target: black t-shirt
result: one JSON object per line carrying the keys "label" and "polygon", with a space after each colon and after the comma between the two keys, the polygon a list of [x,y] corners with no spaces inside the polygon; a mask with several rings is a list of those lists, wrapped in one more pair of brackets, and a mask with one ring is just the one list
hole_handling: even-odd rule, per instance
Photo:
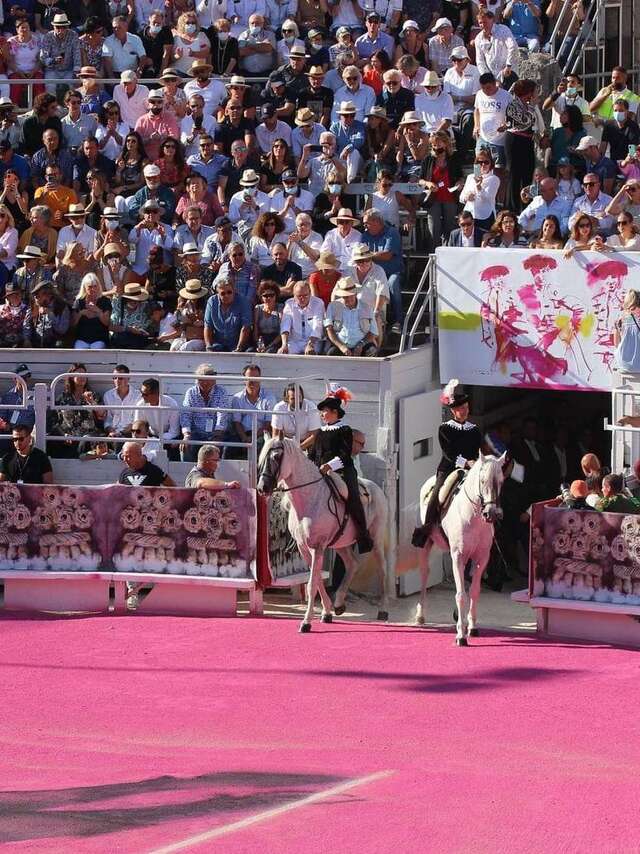
{"label": "black t-shirt", "polygon": [[640,145],[640,128],[637,123],[629,118],[621,129],[614,120],[607,121],[603,127],[602,142],[608,142],[610,146],[610,158],[615,161],[624,160],[628,154],[628,145]]}
{"label": "black t-shirt", "polygon": [[211,56],[210,61],[213,67],[213,75],[222,75],[225,71],[231,60],[235,58],[237,66],[239,59],[239,47],[237,39],[230,36],[226,42],[220,42],[217,31],[214,27],[209,27],[204,31],[211,43]]}
{"label": "black t-shirt", "polygon": [[230,156],[231,145],[234,141],[239,140],[245,141],[245,134],[254,134],[255,130],[255,122],[243,118],[237,127],[232,125],[225,119],[214,133],[214,142],[222,145],[224,155]]}
{"label": "black t-shirt", "polygon": [[14,449],[0,458],[0,472],[5,475],[8,481],[15,483],[40,484],[44,482],[43,475],[53,470],[48,455],[34,446],[27,457],[21,457]]}
{"label": "black t-shirt", "polygon": [[263,269],[262,277],[269,280],[274,281],[281,287],[285,285],[291,277],[294,281],[298,281],[302,279],[302,271],[300,266],[296,263],[288,260],[285,265],[284,269],[281,271],[276,267],[275,263]]}
{"label": "black t-shirt", "polygon": [[160,74],[165,45],[173,45],[173,37],[170,28],[165,26],[160,31],[155,37],[150,34],[148,26],[146,26],[140,36],[147,55],[151,58],[155,74]]}
{"label": "black t-shirt", "polygon": [[[109,332],[108,327],[104,326],[98,317],[90,318],[82,316],[79,320],[75,330],[76,339],[88,343],[93,343],[101,341],[108,343],[108,336]],[[101,296],[96,302],[96,306],[102,311],[106,311],[111,312],[112,304],[108,298]],[[83,298],[76,300],[73,307],[74,311],[79,312],[86,308],[86,300]]]}
{"label": "black t-shirt", "polygon": [[242,167],[236,167],[230,157],[227,164],[221,169],[220,176],[226,176],[228,180],[225,189],[225,197],[227,202],[230,200],[231,196],[240,190],[240,180],[244,171],[248,169],[260,170],[260,162],[258,158],[252,155],[247,159]]}
{"label": "black t-shirt", "polygon": [[322,85],[319,89],[313,90],[309,87],[304,88],[298,93],[296,101],[296,111],[305,107],[310,109],[315,113],[318,123],[322,115],[323,109],[331,110],[334,103],[334,92],[328,87]]}
{"label": "black t-shirt", "polygon": [[141,469],[137,469],[127,468],[121,472],[118,482],[123,485],[132,486],[161,486],[167,476],[165,472],[157,466],[147,460]]}

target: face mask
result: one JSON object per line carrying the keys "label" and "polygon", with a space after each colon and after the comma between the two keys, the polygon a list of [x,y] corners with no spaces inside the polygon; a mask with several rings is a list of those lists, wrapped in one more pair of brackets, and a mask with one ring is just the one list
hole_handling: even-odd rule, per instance
{"label": "face mask", "polygon": [[338,194],[341,190],[341,185],[335,184],[331,184],[333,185],[328,185],[328,189],[330,193],[334,194]]}
{"label": "face mask", "polygon": [[313,43],[310,45],[312,53],[313,52],[317,52],[322,49],[323,45],[322,43]]}
{"label": "face mask", "polygon": [[192,35],[197,31],[197,25],[192,23],[190,23],[185,25],[185,33]]}
{"label": "face mask", "polygon": [[295,40],[295,36],[287,36],[284,40],[287,45],[289,45],[293,44]]}
{"label": "face mask", "polygon": [[223,43],[227,41],[229,37],[229,33],[225,31],[218,33],[218,40]]}
{"label": "face mask", "polygon": [[246,187],[244,191],[244,195],[250,197],[256,196],[255,195],[257,191],[257,188],[253,187]]}
{"label": "face mask", "polygon": [[107,220],[106,222],[106,226],[108,230],[112,231],[117,230],[119,224],[117,220]]}
{"label": "face mask", "polygon": [[576,87],[567,87],[566,91],[566,95],[569,97],[573,98],[577,95],[577,91]]}
{"label": "face mask", "polygon": [[149,26],[149,30],[150,34],[155,36],[159,34],[162,28],[161,25],[154,24],[150,24]]}
{"label": "face mask", "polygon": [[624,122],[626,118],[626,112],[622,111],[615,111],[613,115],[615,120],[620,123],[624,123]]}
{"label": "face mask", "polygon": [[289,195],[293,195],[296,194],[297,190],[297,185],[296,185],[292,187],[285,187],[284,190],[285,194]]}
{"label": "face mask", "polygon": [[250,35],[255,37],[256,36],[261,32],[261,28],[256,26],[251,26],[250,25],[249,30]]}

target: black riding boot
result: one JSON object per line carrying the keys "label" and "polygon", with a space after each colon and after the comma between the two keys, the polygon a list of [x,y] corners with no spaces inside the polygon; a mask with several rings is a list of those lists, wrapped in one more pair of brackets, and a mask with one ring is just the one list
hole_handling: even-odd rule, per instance
{"label": "black riding boot", "polygon": [[368,531],[365,515],[360,496],[357,473],[354,467],[353,469],[344,469],[343,476],[348,488],[347,509],[352,519],[357,530],[358,536],[357,543],[360,555],[371,551],[373,547],[373,542]]}
{"label": "black riding boot", "polygon": [[414,529],[411,540],[411,544],[417,548],[423,548],[426,544],[432,531],[434,525],[437,521],[439,508],[439,492],[447,477],[446,473],[438,472],[434,486],[430,494],[425,513],[425,521],[423,525],[419,525]]}

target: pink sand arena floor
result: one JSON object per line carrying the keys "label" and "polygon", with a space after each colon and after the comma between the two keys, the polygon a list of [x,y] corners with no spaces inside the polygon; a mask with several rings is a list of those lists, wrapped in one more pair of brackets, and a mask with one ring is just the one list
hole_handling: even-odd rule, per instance
{"label": "pink sand arena floor", "polygon": [[530,635],[487,633],[467,649],[454,648],[450,631],[342,623],[315,627],[312,635],[298,635],[296,621],[277,619],[185,619],[141,617],[33,618],[9,615],[0,620],[2,691],[0,718],[0,845],[4,851],[35,852],[320,852],[469,852],[636,852],[640,850],[640,653],[596,645],[539,641]]}

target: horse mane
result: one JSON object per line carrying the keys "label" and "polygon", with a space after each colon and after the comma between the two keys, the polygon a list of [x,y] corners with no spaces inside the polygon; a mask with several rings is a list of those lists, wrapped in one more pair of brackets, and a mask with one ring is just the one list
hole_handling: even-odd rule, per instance
{"label": "horse mane", "polygon": [[280,439],[272,437],[265,442],[259,457],[258,466],[259,467],[275,442],[281,442],[285,455],[296,457],[297,463],[297,467],[302,470],[306,469],[310,471],[312,470],[317,473],[318,470],[316,466],[301,449],[298,443],[295,439],[284,437]]}

